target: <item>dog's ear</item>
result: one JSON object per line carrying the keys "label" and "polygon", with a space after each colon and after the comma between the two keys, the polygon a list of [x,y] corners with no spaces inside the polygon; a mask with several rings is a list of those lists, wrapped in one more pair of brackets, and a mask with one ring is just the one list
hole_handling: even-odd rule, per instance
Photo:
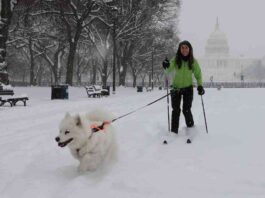
{"label": "dog's ear", "polygon": [[76,115],[75,118],[76,127],[77,126],[81,126],[82,125],[80,115]]}
{"label": "dog's ear", "polygon": [[66,118],[70,118],[71,116],[69,112],[66,112],[65,117]]}

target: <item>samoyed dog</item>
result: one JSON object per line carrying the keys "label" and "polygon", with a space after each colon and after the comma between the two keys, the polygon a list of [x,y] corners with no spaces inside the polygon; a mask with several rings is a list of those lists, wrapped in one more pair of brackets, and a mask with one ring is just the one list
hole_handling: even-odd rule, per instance
{"label": "samoyed dog", "polygon": [[111,114],[102,110],[95,110],[83,115],[78,114],[73,116],[68,113],[67,112],[65,116],[62,120],[59,127],[59,136],[55,138],[55,139],[58,144],[58,146],[63,147],[67,146],[74,158],[78,159],[80,163],[78,168],[79,172],[94,171],[103,166],[103,165],[110,166],[117,158],[117,146],[115,138],[115,132],[111,122],[115,117]]}

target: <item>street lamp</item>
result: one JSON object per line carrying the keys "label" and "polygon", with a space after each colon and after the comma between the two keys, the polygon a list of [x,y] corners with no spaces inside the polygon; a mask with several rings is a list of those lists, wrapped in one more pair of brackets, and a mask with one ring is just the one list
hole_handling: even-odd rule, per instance
{"label": "street lamp", "polygon": [[115,94],[116,89],[115,85],[116,81],[116,22],[118,10],[116,6],[114,6],[111,8],[113,19],[113,94]]}

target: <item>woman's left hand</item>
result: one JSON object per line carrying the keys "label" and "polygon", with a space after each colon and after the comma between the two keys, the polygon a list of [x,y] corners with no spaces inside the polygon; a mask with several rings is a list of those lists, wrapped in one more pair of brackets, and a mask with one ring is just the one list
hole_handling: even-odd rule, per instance
{"label": "woman's left hand", "polygon": [[204,95],[205,94],[205,90],[204,90],[203,86],[198,86],[197,89],[199,95]]}

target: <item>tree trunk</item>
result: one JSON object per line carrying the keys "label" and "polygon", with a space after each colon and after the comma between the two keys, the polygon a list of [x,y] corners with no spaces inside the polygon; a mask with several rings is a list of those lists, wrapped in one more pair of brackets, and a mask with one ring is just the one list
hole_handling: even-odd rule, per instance
{"label": "tree trunk", "polygon": [[125,86],[126,75],[127,71],[125,70],[127,70],[127,66],[123,66],[123,69],[120,74],[119,82],[119,86]]}
{"label": "tree trunk", "polygon": [[147,75],[146,73],[145,73],[141,75],[142,81],[142,86],[145,86],[145,79]]}
{"label": "tree trunk", "polygon": [[1,13],[0,22],[0,82],[4,82],[2,83],[7,84],[9,83],[7,69],[7,64],[5,60],[6,58],[6,42],[8,38],[8,31],[12,15],[12,10],[10,0],[0,0],[1,2],[0,9]]}
{"label": "tree trunk", "polygon": [[126,42],[126,44],[124,48],[124,57],[123,55],[121,62],[121,66],[124,68],[120,69],[120,72],[119,85],[121,85],[125,86],[125,84],[127,72],[128,65],[130,65],[132,57],[134,46],[134,45],[131,41],[127,41],[129,42]]}
{"label": "tree trunk", "polygon": [[97,70],[97,63],[96,59],[93,58],[91,62],[92,62],[92,74],[91,78],[92,76],[90,83],[92,84],[96,84],[96,80]]}
{"label": "tree trunk", "polygon": [[43,74],[44,70],[42,65],[41,65],[39,70],[37,82],[37,85],[40,86],[42,85]]}
{"label": "tree trunk", "polygon": [[33,38],[29,37],[29,49],[30,57],[29,55],[30,61],[30,85],[31,85],[35,86],[36,84],[34,70],[35,69],[34,58],[33,46],[32,39]]}
{"label": "tree trunk", "polygon": [[76,53],[77,43],[71,43],[70,46],[67,62],[67,66],[66,79],[66,84],[73,85],[73,77],[74,61],[75,55]]}
{"label": "tree trunk", "polygon": [[59,73],[58,70],[58,60],[59,62],[58,57],[59,59],[58,55],[59,57],[59,52],[61,51],[57,50],[54,55],[54,65],[51,65],[53,73],[54,79],[54,84],[57,85],[59,84],[58,73]]}
{"label": "tree trunk", "polygon": [[136,86],[137,76],[133,74],[133,86],[135,89]]}
{"label": "tree trunk", "polygon": [[149,75],[149,78],[148,87],[151,87],[152,79],[152,74],[151,73],[147,74]]}
{"label": "tree trunk", "polygon": [[135,88],[136,87],[137,75],[137,71],[134,66],[133,62],[136,63],[134,62],[136,61],[131,61],[131,66],[130,64],[131,70],[131,71],[133,79],[133,87]]}
{"label": "tree trunk", "polygon": [[107,81],[108,73],[107,75],[108,69],[108,61],[106,57],[102,60],[103,64],[103,67],[101,76],[102,78],[102,85],[105,86],[107,85]]}
{"label": "tree trunk", "polygon": [[120,68],[119,82],[119,86],[125,86],[125,83],[127,71],[128,64],[127,66],[127,58],[129,57],[125,56],[123,58],[122,56],[121,63],[121,67],[123,68]]}

